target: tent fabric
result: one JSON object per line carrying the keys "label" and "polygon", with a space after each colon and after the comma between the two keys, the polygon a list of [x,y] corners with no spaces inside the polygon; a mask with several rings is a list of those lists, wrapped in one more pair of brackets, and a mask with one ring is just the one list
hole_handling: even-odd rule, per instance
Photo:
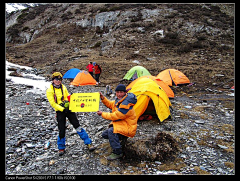
{"label": "tent fabric", "polygon": [[138,78],[130,83],[126,88],[127,89],[133,88],[132,87],[135,83],[143,78],[148,78],[152,80],[158,84],[165,92],[169,98],[174,98],[174,93],[170,87],[161,80],[161,79],[154,76],[148,75],[144,76]]}
{"label": "tent fabric", "polygon": [[84,71],[79,72],[72,82],[71,81],[71,85],[77,86],[92,85],[96,85],[97,83],[95,79],[86,71],[82,70]]}
{"label": "tent fabric", "polygon": [[71,68],[73,69],[70,69],[64,74],[63,79],[74,79],[76,76],[80,71],[80,70],[76,68]]}
{"label": "tent fabric", "polygon": [[190,83],[190,81],[187,77],[187,76],[182,73],[181,71],[174,69],[167,69],[159,73],[156,77],[160,78],[165,83],[170,86],[172,86],[174,83],[175,85],[182,84],[186,84]]}
{"label": "tent fabric", "polygon": [[141,66],[135,66],[131,68],[126,74],[123,79],[127,79],[128,80],[132,79],[135,80],[134,78],[136,78],[136,76],[133,76],[137,74],[137,78],[143,76],[147,75],[151,75],[147,69]]}
{"label": "tent fabric", "polygon": [[132,89],[128,92],[134,93],[137,97],[137,102],[134,106],[135,112],[138,119],[143,113],[144,113],[148,106],[150,99],[153,101],[157,116],[161,122],[168,118],[171,115],[170,112],[169,106],[171,106],[171,102],[170,102],[168,97],[164,90],[157,84],[152,80],[144,77],[136,82],[132,87]]}

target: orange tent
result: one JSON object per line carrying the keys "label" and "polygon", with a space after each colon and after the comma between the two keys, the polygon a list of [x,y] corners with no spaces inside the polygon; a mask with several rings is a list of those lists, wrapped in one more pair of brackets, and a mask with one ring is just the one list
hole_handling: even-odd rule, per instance
{"label": "orange tent", "polygon": [[96,81],[88,72],[83,70],[84,71],[79,72],[72,82],[71,81],[71,85],[77,86],[90,85],[96,85],[97,82]]}
{"label": "orange tent", "polygon": [[175,69],[167,69],[159,73],[156,77],[160,78],[163,82],[170,86],[175,85],[182,84],[186,84],[190,83],[190,80],[181,72]]}
{"label": "orange tent", "polygon": [[138,78],[130,83],[126,88],[127,89],[133,88],[132,87],[135,83],[143,78],[147,78],[151,79],[155,82],[164,90],[168,97],[173,98],[174,98],[174,93],[168,85],[164,83],[161,79],[154,76],[149,75],[143,76]]}

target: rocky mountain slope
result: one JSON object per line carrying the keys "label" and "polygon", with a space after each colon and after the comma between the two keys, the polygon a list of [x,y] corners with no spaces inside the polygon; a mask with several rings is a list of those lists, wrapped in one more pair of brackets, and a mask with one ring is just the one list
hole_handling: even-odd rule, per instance
{"label": "rocky mountain slope", "polygon": [[[235,120],[234,93],[230,88],[234,83],[234,4],[76,4],[58,4],[41,5],[6,14],[6,59],[12,63],[7,62],[6,80],[5,159],[5,174],[14,175],[28,174],[30,179],[31,174],[54,174],[53,178],[76,178],[74,177],[62,177],[58,174],[206,174],[235,174]],[[59,157],[56,141],[58,130],[55,117],[55,113],[48,102],[45,93],[44,86],[51,81],[41,80],[50,76],[52,72],[57,70],[65,73],[69,68],[76,67],[84,70],[89,61],[95,61],[102,66],[103,72],[100,78],[101,84],[97,86],[70,87],[67,80],[62,81],[70,92],[104,92],[104,87],[107,83],[113,86],[121,82],[128,83],[121,80],[127,71],[133,66],[138,64],[147,68],[152,75],[156,75],[165,68],[175,68],[184,72],[194,84],[190,86],[172,87],[176,97],[170,100],[173,108],[172,114],[173,119],[161,122],[155,117],[149,121],[139,121],[136,136],[127,141],[126,154],[123,159],[110,162],[105,158],[112,152],[109,143],[101,137],[102,131],[106,129],[109,122],[101,118],[95,113],[77,113],[81,127],[86,129],[97,148],[94,152],[90,153],[79,138],[72,126],[67,122],[67,151],[64,157]],[[45,150],[43,145],[50,140],[50,147]],[[100,110],[109,111],[101,102]],[[30,66],[34,68],[16,66],[11,63]],[[16,78],[27,80],[16,83]],[[34,81],[34,85],[27,85],[30,81]],[[23,77],[14,77],[17,73]]]}
{"label": "rocky mountain slope", "polygon": [[[222,5],[218,4],[64,4],[59,3],[55,4],[47,4],[29,8],[19,11],[11,13],[6,16],[6,57],[8,61],[43,69],[46,75],[50,75],[54,71],[58,70],[64,73],[70,68],[76,67],[84,70],[89,61],[94,61],[102,65],[103,71],[101,78],[103,84],[115,84],[121,80],[128,70],[137,63],[147,68],[152,75],[156,75],[162,70],[168,68],[175,68],[181,70],[189,77],[192,82],[198,83],[199,87],[206,86],[219,85],[223,82],[228,81],[234,77],[234,4],[226,4]],[[216,76],[220,74],[225,76]]]}

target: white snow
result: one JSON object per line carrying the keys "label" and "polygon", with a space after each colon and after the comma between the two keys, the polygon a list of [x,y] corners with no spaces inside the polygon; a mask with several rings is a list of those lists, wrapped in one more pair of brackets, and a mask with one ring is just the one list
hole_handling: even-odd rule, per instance
{"label": "white snow", "polygon": [[14,11],[25,9],[28,7],[26,5],[34,7],[32,6],[39,6],[37,5],[41,3],[35,4],[37,3],[5,3],[5,7],[7,12],[10,13]]}
{"label": "white snow", "polygon": [[13,67],[21,69],[25,68],[25,69],[29,70],[33,69],[33,68],[25,66],[21,66],[16,64],[11,63],[7,61],[6,62],[6,78],[11,80],[14,84],[21,84],[33,86],[33,89],[29,90],[27,90],[27,94],[29,92],[31,92],[39,94],[45,93],[48,87],[50,86],[51,82],[46,81],[44,77],[33,74],[28,74],[22,73],[23,77],[18,77],[10,76],[11,71],[7,71],[8,66],[9,67]]}
{"label": "white snow", "polygon": [[14,67],[22,69],[26,68],[25,69],[29,70],[33,69],[31,67],[18,65],[17,64],[11,63],[7,61],[6,62],[6,67]]}
{"label": "white snow", "polygon": [[6,10],[9,14],[10,13],[13,11],[24,9],[27,8],[17,3],[7,3],[5,4]]}
{"label": "white snow", "polygon": [[154,32],[153,35],[158,34],[160,34],[162,38],[164,37],[163,32],[164,34],[164,30],[158,30]]}

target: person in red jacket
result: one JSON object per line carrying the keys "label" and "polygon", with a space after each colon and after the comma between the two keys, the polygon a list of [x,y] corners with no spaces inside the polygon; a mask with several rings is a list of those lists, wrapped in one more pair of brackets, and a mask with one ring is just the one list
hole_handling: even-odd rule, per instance
{"label": "person in red jacket", "polygon": [[87,67],[88,71],[91,75],[93,78],[93,69],[94,67],[91,61],[87,66],[86,69]]}
{"label": "person in red jacket", "polygon": [[100,73],[101,75],[102,70],[100,66],[101,65],[99,65],[95,62],[93,62],[94,67],[95,71],[95,80],[99,83],[100,83],[99,79],[100,77]]}

